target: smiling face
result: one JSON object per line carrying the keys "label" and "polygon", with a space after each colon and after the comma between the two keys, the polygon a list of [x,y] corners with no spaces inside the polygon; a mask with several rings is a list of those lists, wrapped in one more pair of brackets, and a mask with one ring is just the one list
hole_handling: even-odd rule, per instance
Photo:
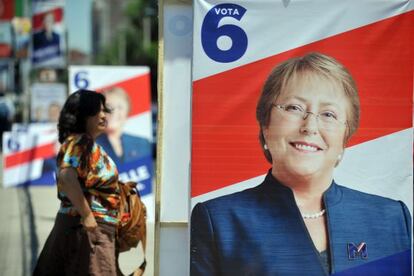
{"label": "smiling face", "polygon": [[105,131],[107,126],[106,114],[104,110],[104,106],[102,104],[100,110],[96,115],[88,117],[86,121],[86,132],[94,138],[94,139]]}
{"label": "smiling face", "polygon": [[122,129],[128,118],[129,108],[129,104],[125,96],[120,93],[111,92],[106,94],[106,100],[108,105],[112,111],[108,116],[108,130],[107,128],[108,133],[121,133]]}
{"label": "smiling face", "polygon": [[[343,154],[346,127],[344,123],[339,123],[333,128],[324,128],[315,115],[309,114],[303,119],[292,119],[286,110],[274,107],[271,112],[269,125],[262,129],[266,144],[272,157],[272,172],[281,179],[288,177],[293,179],[315,177],[331,177],[339,155]],[[349,103],[343,91],[337,83],[312,73],[301,73],[293,77],[286,85],[274,103],[281,105],[296,105],[309,112],[316,114],[334,114],[339,121],[346,122],[349,109]]]}
{"label": "smiling face", "polygon": [[53,30],[54,20],[55,22],[54,18],[54,14],[53,13],[49,13],[45,15],[44,20],[44,30],[45,28],[46,32],[50,32],[50,34]]}

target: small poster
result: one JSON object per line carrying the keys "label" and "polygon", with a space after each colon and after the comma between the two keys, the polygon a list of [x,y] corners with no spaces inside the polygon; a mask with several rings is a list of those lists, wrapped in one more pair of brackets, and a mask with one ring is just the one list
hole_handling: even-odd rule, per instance
{"label": "small poster", "polygon": [[31,87],[31,122],[35,122],[39,123],[42,122],[57,123],[59,118],[60,111],[66,99],[66,85],[61,83],[34,83]]}
{"label": "small poster", "polygon": [[66,51],[65,30],[64,25],[64,14],[63,1],[33,1],[32,34],[32,63],[34,67],[64,67],[66,63],[65,53]]}

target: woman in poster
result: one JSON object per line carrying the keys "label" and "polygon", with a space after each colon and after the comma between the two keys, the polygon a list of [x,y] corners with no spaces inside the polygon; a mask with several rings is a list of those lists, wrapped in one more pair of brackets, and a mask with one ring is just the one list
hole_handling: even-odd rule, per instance
{"label": "woman in poster", "polygon": [[33,34],[33,59],[37,62],[42,62],[52,58],[61,57],[60,35],[54,31],[55,20],[55,16],[53,11],[46,13],[43,18],[42,30]]}
{"label": "woman in poster", "polygon": [[108,106],[110,107],[112,112],[108,117],[108,126],[106,132],[102,135],[98,137],[97,141],[118,165],[138,160],[144,157],[152,157],[152,148],[150,143],[146,138],[130,135],[124,132],[124,127],[128,119],[128,115],[131,108],[131,101],[125,90],[119,87],[114,87],[102,92],[106,97]]}
{"label": "woman in poster", "polygon": [[[272,166],[263,183],[256,187],[197,204],[194,208],[191,219],[191,275],[328,275],[408,250],[411,244],[411,218],[405,203],[357,191],[338,185],[333,179],[333,171],[342,158],[346,144],[358,127],[360,110],[359,99],[354,81],[347,69],[333,58],[317,53],[311,53],[301,57],[289,59],[276,67],[268,77],[257,105],[256,113],[260,128],[260,140],[265,156]],[[410,264],[399,263],[403,268],[410,269]]]}

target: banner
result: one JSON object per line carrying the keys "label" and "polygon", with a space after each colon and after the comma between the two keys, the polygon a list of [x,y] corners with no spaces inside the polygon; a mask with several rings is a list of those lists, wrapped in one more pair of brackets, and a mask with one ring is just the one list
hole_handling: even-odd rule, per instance
{"label": "banner", "polygon": [[[215,273],[225,275],[232,267],[241,274],[270,275],[296,272],[308,275],[322,275],[326,270],[314,262],[319,257],[316,253],[321,247],[328,251],[328,273],[336,272],[394,255],[410,248],[407,231],[411,229],[409,210],[412,215],[413,165],[412,133],[413,57],[413,4],[409,1],[247,1],[228,2],[199,0],[194,2],[194,13],[192,123],[191,202],[192,207],[201,202],[193,211],[192,224],[192,275]],[[386,240],[384,246],[375,248],[379,241],[369,235],[347,235],[329,223],[343,224],[346,217],[340,219],[338,209],[330,210],[328,196],[320,193],[319,207],[306,202],[302,187],[295,185],[303,180],[306,186],[313,180],[324,186],[319,188],[328,193],[337,186],[340,194],[364,195],[359,203],[371,213],[392,203],[399,207],[398,200],[405,204],[399,210],[400,224],[407,223],[399,244],[394,246]],[[287,217],[280,226],[289,230],[277,229],[277,216],[283,216],[276,207],[269,210],[265,198],[273,196],[269,193],[258,198],[251,198],[270,178],[293,191],[285,198],[277,194]],[[343,198],[343,212],[349,211],[349,222],[362,231],[381,227],[356,211],[357,206],[347,207],[350,202]],[[329,221],[318,224],[318,231],[328,231],[328,239],[314,236],[309,227],[303,228],[308,222],[305,206],[319,219],[332,213]],[[211,255],[207,237],[211,237],[220,251]],[[304,234],[297,236],[281,235],[278,245],[276,234],[296,230]],[[272,246],[285,252],[283,264],[276,263],[280,257]],[[354,127],[356,131],[343,149],[343,142]],[[307,243],[300,254],[294,240]],[[354,85],[358,90],[359,101],[349,92]],[[250,248],[250,261],[244,259],[244,248]],[[359,127],[353,125],[357,117],[356,106],[360,109]],[[316,69],[308,68],[320,68],[307,79],[301,75]],[[299,228],[288,229],[289,219]],[[289,262],[301,263],[301,267],[291,267]],[[343,80],[348,73],[355,82]],[[297,255],[304,254],[302,261],[294,260]],[[263,222],[267,211],[272,219]],[[328,242],[326,247],[317,243],[321,240]],[[262,91],[270,93],[269,99],[262,95]],[[386,231],[400,233],[390,226]],[[408,263],[403,261],[398,264],[407,267]],[[250,188],[254,189],[240,193],[232,194]],[[316,172],[325,177],[317,179]],[[279,94],[271,94],[280,87]],[[325,171],[316,164],[324,164]],[[272,80],[277,75],[285,78]],[[326,181],[333,178],[336,184]],[[271,71],[279,64],[278,71]],[[216,261],[216,255],[224,257]],[[338,86],[338,80],[345,82]],[[305,186],[313,193],[312,187]]]}
{"label": "banner", "polygon": [[66,66],[66,46],[64,22],[64,1],[38,1],[33,1],[32,34],[32,63],[34,67],[51,67],[60,68]]}

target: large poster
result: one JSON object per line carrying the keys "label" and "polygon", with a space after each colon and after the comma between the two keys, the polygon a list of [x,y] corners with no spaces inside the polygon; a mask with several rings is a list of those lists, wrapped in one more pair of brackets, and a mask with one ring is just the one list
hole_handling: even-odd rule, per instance
{"label": "large poster", "polygon": [[[411,224],[413,179],[412,149],[413,39],[413,1],[244,1],[230,2],[197,0],[194,5],[191,186],[192,217],[191,222],[191,275],[324,275],[358,269],[380,275],[402,275],[410,272]],[[391,272],[387,262],[398,268],[398,272]]]}
{"label": "large poster", "polygon": [[119,172],[119,176],[122,181],[134,181],[138,183],[138,190],[143,197],[148,209],[149,218],[153,219],[153,190],[152,186],[153,174],[152,135],[150,89],[150,72],[148,67],[141,66],[69,66],[69,91],[72,93],[79,89],[87,89],[101,92],[105,95],[107,103],[112,111],[108,116],[108,124],[106,133],[97,138],[97,141],[116,163]]}

